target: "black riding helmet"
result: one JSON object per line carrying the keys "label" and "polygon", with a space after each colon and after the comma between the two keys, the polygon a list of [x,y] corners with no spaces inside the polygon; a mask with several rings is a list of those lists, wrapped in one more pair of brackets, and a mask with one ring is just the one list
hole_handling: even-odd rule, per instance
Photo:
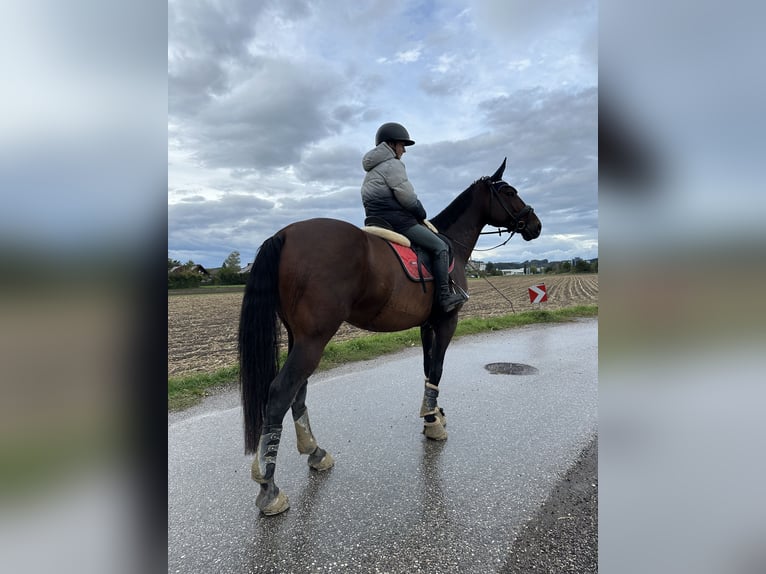
{"label": "black riding helmet", "polygon": [[376,133],[375,142],[376,147],[382,142],[397,141],[403,142],[405,146],[415,145],[415,143],[410,137],[406,129],[399,123],[390,122],[380,126]]}

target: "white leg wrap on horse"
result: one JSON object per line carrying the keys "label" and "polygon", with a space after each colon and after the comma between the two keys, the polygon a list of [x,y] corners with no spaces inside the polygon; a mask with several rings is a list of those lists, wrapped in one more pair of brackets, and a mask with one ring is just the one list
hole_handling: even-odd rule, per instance
{"label": "white leg wrap on horse", "polygon": [[308,410],[306,409],[299,419],[294,421],[297,440],[297,447],[300,454],[310,454],[314,452],[318,445],[316,440],[312,432],[308,416]]}

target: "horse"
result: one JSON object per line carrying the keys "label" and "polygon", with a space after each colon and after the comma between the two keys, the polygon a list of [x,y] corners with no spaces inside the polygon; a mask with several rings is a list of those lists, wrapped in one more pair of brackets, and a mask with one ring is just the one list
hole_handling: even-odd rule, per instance
{"label": "horse", "polygon": [[[250,476],[261,485],[255,504],[265,516],[276,515],[290,508],[288,498],[273,482],[284,417],[291,408],[299,452],[308,456],[308,466],[321,472],[334,466],[333,456],[319,446],[310,426],[306,401],[308,379],[319,364],[324,348],[344,321],[362,329],[378,332],[399,331],[419,326],[422,345],[425,388],[419,416],[424,419],[424,433],[427,439],[446,440],[446,416],[437,401],[445,353],[457,326],[459,307],[445,314],[435,302],[435,282],[419,283],[407,278],[396,255],[386,240],[341,220],[318,218],[292,223],[265,240],[258,251],[246,285],[241,309],[238,339],[239,377],[244,420],[245,454],[255,454]],[[476,180],[430,222],[451,242],[454,265],[450,281],[467,293],[465,266],[485,224],[495,226],[529,241],[539,237],[542,226],[533,209],[520,198],[516,189],[501,179],[506,165],[506,159],[493,175]],[[281,322],[288,336],[288,353],[283,365],[279,368]]]}

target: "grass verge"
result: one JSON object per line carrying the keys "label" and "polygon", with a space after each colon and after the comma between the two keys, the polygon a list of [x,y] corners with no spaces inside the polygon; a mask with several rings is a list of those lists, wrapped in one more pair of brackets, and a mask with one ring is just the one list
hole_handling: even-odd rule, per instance
{"label": "grass verge", "polygon": [[[393,333],[379,333],[339,342],[332,342],[326,347],[318,370],[325,370],[347,363],[369,359],[421,345],[419,327],[404,331]],[[454,338],[462,336],[513,328],[531,324],[565,322],[580,317],[594,317],[598,315],[598,306],[576,306],[555,310],[537,310],[489,318],[469,318],[459,321]],[[238,378],[238,366],[234,365],[209,374],[198,374],[180,377],[172,377],[168,379],[168,410],[182,410],[199,402],[202,398],[218,388],[235,384]],[[280,362],[284,361],[286,352],[283,352]]]}

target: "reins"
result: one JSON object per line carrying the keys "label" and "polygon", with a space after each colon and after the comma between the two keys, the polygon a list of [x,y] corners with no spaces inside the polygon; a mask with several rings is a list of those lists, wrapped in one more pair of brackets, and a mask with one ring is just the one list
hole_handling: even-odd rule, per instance
{"label": "reins", "polygon": [[[498,228],[494,231],[486,232],[482,232],[478,235],[492,235],[497,234],[501,236],[503,232],[504,233],[510,233],[509,237],[502,243],[490,248],[482,249],[477,249],[475,248],[470,251],[484,252],[492,250],[505,245],[509,242],[512,237],[516,234],[517,230],[511,230],[508,228],[504,229],[502,228]],[[458,244],[463,247],[470,250],[470,247],[455,239],[452,239],[453,242]]]}
{"label": "reins", "polygon": [[[515,309],[511,300],[507,297],[496,287],[490,282],[486,275],[484,275],[483,278],[498,294],[510,304],[513,313],[515,314]],[[474,271],[481,277],[480,270],[476,269],[470,261],[466,262],[471,268]]]}
{"label": "reins", "polygon": [[496,234],[500,236],[504,233],[510,233],[509,237],[502,243],[490,248],[480,249],[474,248],[473,251],[482,252],[490,251],[502,246],[505,246],[516,233],[516,230],[511,230],[508,228],[504,229],[502,228],[498,228],[494,231],[482,232],[478,235],[492,235]]}

